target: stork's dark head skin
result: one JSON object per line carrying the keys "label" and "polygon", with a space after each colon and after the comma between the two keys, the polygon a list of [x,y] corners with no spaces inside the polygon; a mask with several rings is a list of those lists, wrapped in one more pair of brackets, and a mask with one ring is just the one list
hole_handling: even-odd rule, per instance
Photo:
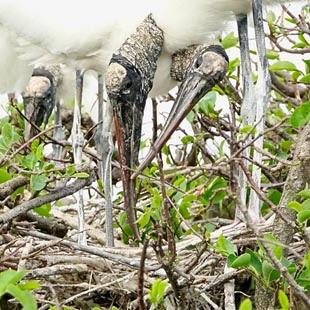
{"label": "stork's dark head skin", "polygon": [[124,152],[125,158],[124,164],[128,167],[131,167],[138,162],[138,155],[141,132],[143,113],[148,93],[148,91],[144,88],[142,76],[135,66],[134,66],[124,58],[120,56],[113,57],[106,73],[106,89],[113,109],[116,131],[121,148],[120,152]]}
{"label": "stork's dark head skin", "polygon": [[121,177],[123,182],[125,205],[127,212],[128,219],[136,240],[139,236],[135,223],[134,205],[136,200],[135,193],[135,184],[131,179],[131,171],[138,163],[138,158],[141,134],[143,115],[145,104],[148,94],[148,88],[144,86],[144,81],[141,74],[137,68],[125,58],[119,55],[117,56],[114,55],[106,73],[106,88],[109,99],[113,109],[116,137],[118,143],[119,157],[121,168]]}
{"label": "stork's dark head skin", "polygon": [[206,46],[199,48],[186,75],[185,79],[182,83],[179,89],[178,94],[173,107],[169,115],[163,130],[146,157],[137,170],[131,177],[134,178],[146,167],[147,167],[166,142],[182,121],[198,101],[219,82],[224,78],[228,65],[228,56],[222,47],[215,45],[206,47]]}
{"label": "stork's dark head skin", "polygon": [[55,105],[56,95],[56,90],[54,86],[52,74],[47,70],[40,68],[35,69],[31,78],[23,94],[22,93],[23,99],[26,118],[31,122],[27,122],[25,126],[25,132],[24,136],[25,140],[27,140],[32,137],[36,134],[36,129],[30,124],[32,123],[39,127],[44,123],[47,124],[49,118]]}

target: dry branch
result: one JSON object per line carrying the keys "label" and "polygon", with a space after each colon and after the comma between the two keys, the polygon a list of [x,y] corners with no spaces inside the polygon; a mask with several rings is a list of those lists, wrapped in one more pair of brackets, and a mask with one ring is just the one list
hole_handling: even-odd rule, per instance
{"label": "dry branch", "polygon": [[22,186],[27,185],[30,181],[31,180],[27,177],[23,176],[17,176],[17,177],[1,184],[0,187],[0,200],[6,199],[9,195],[10,195],[18,188]]}
{"label": "dry branch", "polygon": [[89,168],[85,171],[91,171],[90,176],[84,179],[78,179],[71,184],[67,186],[60,189],[59,188],[44,196],[41,196],[25,202],[21,204],[13,209],[8,211],[0,216],[0,225],[8,222],[20,215],[23,214],[32,209],[51,202],[55,201],[73,194],[86,186],[89,186],[95,180],[96,176],[94,171]]}

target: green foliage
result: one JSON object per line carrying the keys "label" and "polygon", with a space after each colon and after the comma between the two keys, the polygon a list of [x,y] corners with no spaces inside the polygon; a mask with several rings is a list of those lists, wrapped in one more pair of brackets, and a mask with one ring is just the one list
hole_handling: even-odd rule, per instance
{"label": "green foliage", "polygon": [[239,310],[252,310],[252,304],[251,300],[247,298],[248,299],[244,299],[240,305],[239,308]]}
{"label": "green foliage", "polygon": [[278,294],[278,298],[280,306],[281,306],[281,310],[289,310],[290,308],[289,300],[287,296],[283,290],[279,290]]}
{"label": "green foliage", "polygon": [[251,255],[249,253],[245,253],[237,257],[234,260],[230,265],[230,267],[235,268],[243,268],[249,266],[249,265],[251,262]]}
{"label": "green foliage", "polygon": [[148,294],[148,298],[152,304],[152,305],[157,306],[163,303],[164,299],[165,292],[169,285],[167,280],[156,279],[152,284],[151,289],[150,289]]}
{"label": "green foliage", "polygon": [[46,186],[48,179],[46,175],[32,175],[30,178],[30,187],[33,192],[37,191],[41,191]]}
{"label": "green foliage", "polygon": [[298,128],[304,125],[310,121],[310,101],[307,101],[300,106],[296,108],[294,112],[292,114],[290,120],[291,124],[296,128]]}
{"label": "green foliage", "polygon": [[305,255],[303,260],[302,263],[302,267],[301,271],[297,274],[297,283],[304,288],[309,291],[310,289],[310,251],[308,251]]}
{"label": "green foliage", "polygon": [[32,280],[30,281],[22,281],[27,272],[25,270],[21,271],[17,271],[9,269],[0,273],[0,298],[5,294],[9,294],[19,302],[22,306],[24,310],[33,310],[37,309],[37,304],[35,299],[31,291],[40,287],[38,282]]}
{"label": "green foliage", "polygon": [[297,69],[295,64],[291,62],[287,61],[279,61],[269,66],[269,70],[274,71],[280,71],[284,70],[289,71],[295,71],[299,70]]}
{"label": "green foliage", "polygon": [[237,247],[228,239],[221,235],[217,240],[214,246],[215,251],[225,256],[234,255],[237,251]]}
{"label": "green foliage", "polygon": [[306,225],[308,220],[309,218],[310,220],[310,191],[309,189],[305,189],[296,194],[301,198],[301,202],[295,201],[291,201],[288,203],[288,207],[296,212],[297,212],[297,219],[300,225]]}
{"label": "green foliage", "polygon": [[227,49],[237,46],[238,42],[238,38],[235,36],[234,32],[231,32],[225,36],[222,40],[221,42],[224,49]]}
{"label": "green foliage", "polygon": [[2,154],[6,154],[16,143],[20,142],[21,138],[20,134],[16,131],[14,127],[10,124],[8,120],[3,122],[2,122],[0,130],[1,131],[0,136],[0,155]]}

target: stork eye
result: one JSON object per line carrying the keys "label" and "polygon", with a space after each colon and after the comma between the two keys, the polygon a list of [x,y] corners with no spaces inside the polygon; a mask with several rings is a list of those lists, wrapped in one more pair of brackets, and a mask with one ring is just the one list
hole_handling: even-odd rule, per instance
{"label": "stork eye", "polygon": [[124,84],[124,89],[127,90],[130,88],[131,88],[132,84],[132,82],[133,81],[129,80]]}
{"label": "stork eye", "polygon": [[196,61],[195,64],[195,69],[198,69],[201,65],[203,61],[202,57],[200,56],[199,56]]}

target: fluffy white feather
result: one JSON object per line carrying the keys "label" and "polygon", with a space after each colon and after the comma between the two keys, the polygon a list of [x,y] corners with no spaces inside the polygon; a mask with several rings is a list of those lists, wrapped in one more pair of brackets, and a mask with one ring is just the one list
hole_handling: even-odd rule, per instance
{"label": "fluffy white feather", "polygon": [[[113,52],[120,46],[125,39],[149,13],[152,13],[159,27],[164,31],[165,39],[164,51],[158,63],[158,72],[155,77],[154,95],[165,85],[174,86],[167,73],[169,65],[169,55],[178,49],[197,43],[208,43],[216,33],[217,34],[225,28],[227,22],[233,19],[233,13],[248,12],[251,6],[251,0],[132,0],[90,0],[86,1],[72,0],[55,0],[51,1],[41,0],[0,0],[0,33],[5,31],[5,36],[1,35],[0,54],[5,56],[0,59],[0,83],[5,86],[1,90],[20,88],[23,84],[30,71],[26,64],[64,63],[73,68],[92,69],[104,72]],[[8,71],[8,63],[16,64],[16,70],[11,71],[8,77],[8,83],[2,83],[4,75],[2,72]],[[13,81],[18,79],[18,72],[22,78],[22,83],[14,85]],[[269,4],[277,1],[265,0]],[[20,55],[18,61],[16,52]],[[24,69],[26,74],[21,74]],[[8,84],[15,86],[10,88]]]}
{"label": "fluffy white feather", "polygon": [[32,67],[25,62],[18,58],[15,48],[14,35],[10,33],[4,28],[0,26],[0,93],[20,92],[24,89],[32,73]]}

